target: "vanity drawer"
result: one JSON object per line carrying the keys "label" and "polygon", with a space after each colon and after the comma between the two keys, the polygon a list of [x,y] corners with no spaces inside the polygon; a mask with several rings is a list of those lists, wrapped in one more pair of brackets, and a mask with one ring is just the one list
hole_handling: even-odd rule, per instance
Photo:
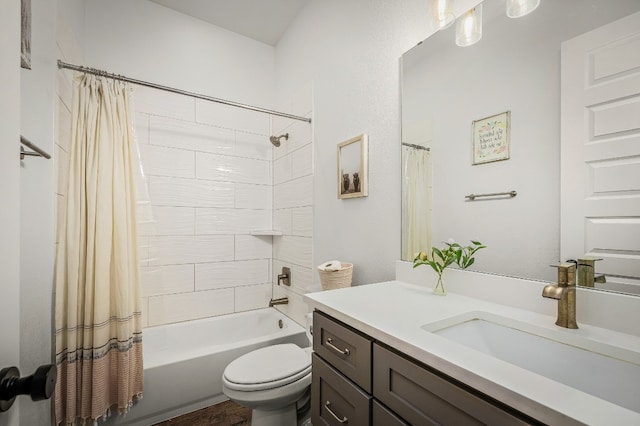
{"label": "vanity drawer", "polygon": [[371,393],[372,385],[371,375],[372,365],[372,342],[368,337],[333,319],[318,311],[314,311],[313,322],[313,348],[316,353],[339,371],[358,385],[368,393]]}
{"label": "vanity drawer", "polygon": [[509,412],[494,404],[488,397],[478,393],[473,393],[458,385],[443,375],[435,373],[430,369],[407,359],[375,343],[373,348],[374,366],[374,397],[382,402],[408,422],[415,425],[458,424],[470,425],[479,424],[497,424],[502,425],[529,424],[522,413]]}
{"label": "vanity drawer", "polygon": [[372,406],[372,426],[408,426],[410,425],[399,418],[393,413],[388,409],[378,402],[379,401],[374,400]]}
{"label": "vanity drawer", "polygon": [[311,421],[314,426],[325,425],[335,425],[346,424],[356,426],[369,425],[370,421],[371,401],[372,397],[368,395],[335,370],[317,355],[313,353],[312,360]]}

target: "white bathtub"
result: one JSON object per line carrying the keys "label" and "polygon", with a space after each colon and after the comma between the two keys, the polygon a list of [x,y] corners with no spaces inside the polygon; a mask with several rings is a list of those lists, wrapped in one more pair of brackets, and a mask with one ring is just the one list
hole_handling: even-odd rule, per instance
{"label": "white bathtub", "polygon": [[[227,399],[222,392],[222,374],[226,366],[237,357],[258,348],[279,343],[294,343],[302,347],[310,346],[304,328],[272,308],[251,311],[145,329],[143,333],[144,369],[144,396],[125,417],[114,415],[105,423],[109,425],[126,425],[145,426],[221,402]],[[281,320],[282,328],[278,325]]]}

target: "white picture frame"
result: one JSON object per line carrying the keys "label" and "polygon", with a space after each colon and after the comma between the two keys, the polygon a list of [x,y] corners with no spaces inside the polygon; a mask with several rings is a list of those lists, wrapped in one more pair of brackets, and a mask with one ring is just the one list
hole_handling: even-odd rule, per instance
{"label": "white picture frame", "polygon": [[337,195],[339,199],[345,199],[363,197],[368,196],[368,139],[366,134],[362,134],[338,144],[337,149]]}
{"label": "white picture frame", "polygon": [[472,164],[476,165],[506,160],[510,159],[510,111],[507,111],[480,119],[472,122]]}

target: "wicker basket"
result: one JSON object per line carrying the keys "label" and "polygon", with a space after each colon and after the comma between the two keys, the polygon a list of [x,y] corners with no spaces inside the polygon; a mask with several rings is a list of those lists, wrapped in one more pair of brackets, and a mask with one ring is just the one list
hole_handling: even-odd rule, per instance
{"label": "wicker basket", "polygon": [[324,290],[328,290],[347,287],[351,286],[353,268],[353,264],[349,263],[342,263],[342,268],[336,271],[332,271],[318,270],[322,287]]}

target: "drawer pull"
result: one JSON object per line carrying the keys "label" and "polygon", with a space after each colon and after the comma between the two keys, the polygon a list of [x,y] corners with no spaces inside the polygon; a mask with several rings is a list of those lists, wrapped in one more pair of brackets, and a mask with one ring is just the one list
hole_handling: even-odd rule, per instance
{"label": "drawer pull", "polygon": [[327,400],[325,404],[325,407],[327,411],[332,415],[335,420],[342,424],[344,424],[348,423],[348,419],[347,417],[343,417],[341,420],[331,409],[331,405],[330,401]]}
{"label": "drawer pull", "polygon": [[349,355],[350,353],[349,349],[347,348],[346,348],[343,350],[334,345],[333,342],[332,338],[327,338],[326,341],[326,345],[335,351],[343,355]]}

